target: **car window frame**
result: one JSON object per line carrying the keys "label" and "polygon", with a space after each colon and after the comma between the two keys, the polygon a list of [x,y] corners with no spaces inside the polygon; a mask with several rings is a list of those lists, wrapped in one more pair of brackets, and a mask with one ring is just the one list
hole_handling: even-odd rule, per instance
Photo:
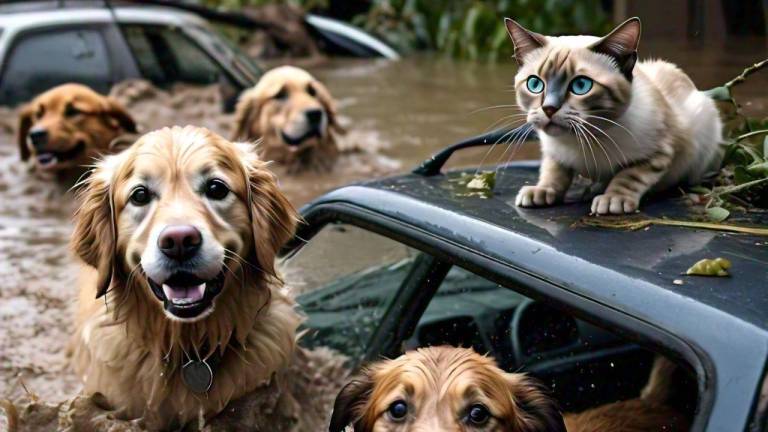
{"label": "car window frame", "polygon": [[[703,352],[679,337],[653,324],[554,284],[549,281],[486,255],[432,234],[420,228],[347,202],[339,201],[311,205],[302,209],[302,217],[306,223],[300,226],[294,238],[288,242],[281,252],[282,256],[289,256],[297,251],[328,223],[342,222],[356,226],[390,238],[436,258],[438,262],[450,263],[506,287],[514,286],[514,290],[525,296],[566,312],[574,317],[604,328],[611,328],[614,333],[643,347],[683,361],[692,368],[697,378],[699,401],[691,431],[706,430],[717,394],[713,384],[715,369],[710,358]],[[368,348],[367,359],[379,358],[384,352],[385,336],[370,339],[378,344]],[[392,321],[391,317],[384,315],[381,322]],[[392,347],[399,341],[389,340]],[[431,295],[426,298],[426,305],[431,299]],[[380,333],[378,327],[374,334]]]}
{"label": "car window frame", "polygon": [[[10,63],[9,61],[15,53],[20,43],[30,36],[58,31],[79,30],[95,30],[100,36],[106,48],[106,54],[108,70],[108,85],[110,88],[121,79],[117,71],[121,70],[123,65],[116,61],[113,49],[114,35],[110,26],[114,23],[108,22],[95,22],[97,23],[77,24],[55,24],[45,25],[33,28],[21,30],[12,35],[12,39],[9,42],[0,66],[0,87],[1,89]],[[30,101],[16,101],[11,104],[16,106]]]}
{"label": "car window frame", "polygon": [[206,57],[210,61],[218,67],[220,71],[224,73],[231,84],[241,87],[242,83],[218,58],[210,53],[207,47],[200,43],[195,37],[191,35],[182,27],[175,25],[152,23],[128,20],[120,20],[117,25],[123,39],[128,47],[129,52],[133,61],[138,67],[139,63],[135,53],[128,42],[125,32],[124,26],[140,26],[144,28],[154,28],[162,30],[169,30],[179,33],[188,42],[197,47]]}

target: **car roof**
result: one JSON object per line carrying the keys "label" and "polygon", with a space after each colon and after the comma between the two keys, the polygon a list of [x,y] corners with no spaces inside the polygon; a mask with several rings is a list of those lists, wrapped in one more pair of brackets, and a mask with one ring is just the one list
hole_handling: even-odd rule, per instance
{"label": "car roof", "polygon": [[[455,243],[561,287],[632,313],[653,323],[659,313],[659,300],[670,309],[686,304],[688,309],[696,309],[696,316],[683,319],[731,317],[767,331],[768,324],[768,237],[745,234],[733,234],[712,230],[653,225],[635,231],[588,226],[582,218],[589,212],[588,200],[581,201],[570,192],[566,204],[540,209],[522,209],[513,205],[514,198],[521,185],[536,183],[538,168],[537,163],[518,163],[498,168],[493,197],[467,196],[459,181],[462,174],[473,174],[478,170],[454,171],[434,176],[408,174],[340,188],[309,204],[302,212],[329,203],[347,203],[414,226],[421,230]],[[645,202],[640,217],[680,219],[691,219],[691,210],[678,195]],[[727,257],[733,264],[730,277],[685,276],[686,270],[701,258]],[[768,225],[768,213],[734,215],[728,223],[744,225]]]}
{"label": "car roof", "polygon": [[111,9],[94,2],[77,2],[67,1],[65,7],[56,7],[57,1],[39,1],[38,2],[12,3],[5,5],[0,5],[0,27],[7,29],[19,29],[36,28],[53,25],[62,25],[80,23],[99,23],[113,21],[116,16],[119,22],[133,22],[149,24],[159,24],[172,26],[193,25],[206,25],[203,19],[191,13],[172,8],[159,6],[131,6],[116,4]]}

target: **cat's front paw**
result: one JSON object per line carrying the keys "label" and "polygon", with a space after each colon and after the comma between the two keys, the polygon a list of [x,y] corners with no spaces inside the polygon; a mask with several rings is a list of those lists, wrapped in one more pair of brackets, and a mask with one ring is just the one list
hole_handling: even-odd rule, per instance
{"label": "cat's front paw", "polygon": [[594,197],[591,207],[591,213],[599,215],[614,214],[625,214],[637,212],[639,205],[639,199],[635,197],[624,195],[607,193]]}
{"label": "cat's front paw", "polygon": [[549,187],[535,186],[523,186],[517,195],[515,202],[516,206],[523,207],[540,207],[553,205],[559,200],[558,195],[555,189]]}

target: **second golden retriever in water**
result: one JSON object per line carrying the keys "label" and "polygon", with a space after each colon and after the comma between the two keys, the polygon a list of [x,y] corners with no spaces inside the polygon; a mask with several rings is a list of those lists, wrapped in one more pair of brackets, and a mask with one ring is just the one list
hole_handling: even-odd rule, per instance
{"label": "second golden retriever in water", "polygon": [[84,181],[82,205],[75,215],[76,224],[72,239],[75,252],[89,266],[83,269],[73,347],[73,364],[87,394],[101,393],[120,419],[141,419],[148,429],[176,428],[196,419],[211,418],[233,400],[268,383],[286,369],[295,348],[296,330],[301,320],[291,299],[281,292],[274,265],[275,254],[293,233],[297,214],[278,188],[276,178],[256,155],[251,144],[232,143],[205,129],[187,126],[162,129],[143,136],[127,150],[104,159]]}
{"label": "second golden retriever in water", "polygon": [[21,109],[17,134],[21,160],[33,159],[35,166],[42,171],[58,173],[69,170],[77,170],[84,166],[92,164],[97,156],[109,153],[111,143],[118,137],[126,133],[136,133],[136,125],[133,119],[121,105],[111,98],[97,93],[88,87],[80,84],[63,84],[40,94]]}
{"label": "second golden retriever in water", "polygon": [[341,432],[349,425],[354,425],[354,432],[382,432],[393,431],[408,432],[425,431],[566,432],[593,432],[687,432],[686,422],[676,412],[652,400],[662,392],[653,388],[667,385],[663,377],[668,372],[658,366],[667,361],[656,362],[653,374],[659,375],[644,390],[642,398],[599,407],[580,414],[562,416],[556,403],[536,381],[522,374],[503,372],[491,358],[479,355],[470,349],[447,347],[431,347],[409,352],[396,359],[376,363],[342,389],[336,400],[329,432]]}
{"label": "second golden retriever in water", "polygon": [[261,140],[259,148],[263,159],[286,165],[291,172],[299,171],[306,168],[325,170],[331,169],[339,153],[334,134],[343,132],[343,128],[339,125],[334,101],[326,87],[307,72],[299,68],[290,66],[283,66],[268,71],[254,88],[247,90],[241,95],[236,110],[234,140]]}

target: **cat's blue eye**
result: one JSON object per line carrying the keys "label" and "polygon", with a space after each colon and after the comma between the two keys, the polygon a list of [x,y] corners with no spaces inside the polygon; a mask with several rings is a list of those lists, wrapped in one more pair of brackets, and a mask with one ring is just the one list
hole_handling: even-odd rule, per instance
{"label": "cat's blue eye", "polygon": [[571,81],[570,88],[571,92],[577,95],[583,95],[587,93],[592,89],[593,85],[593,80],[587,77],[583,76],[578,76]]}
{"label": "cat's blue eye", "polygon": [[541,93],[544,88],[544,83],[539,77],[531,75],[533,76],[528,77],[527,82],[527,87],[529,91],[535,94]]}

